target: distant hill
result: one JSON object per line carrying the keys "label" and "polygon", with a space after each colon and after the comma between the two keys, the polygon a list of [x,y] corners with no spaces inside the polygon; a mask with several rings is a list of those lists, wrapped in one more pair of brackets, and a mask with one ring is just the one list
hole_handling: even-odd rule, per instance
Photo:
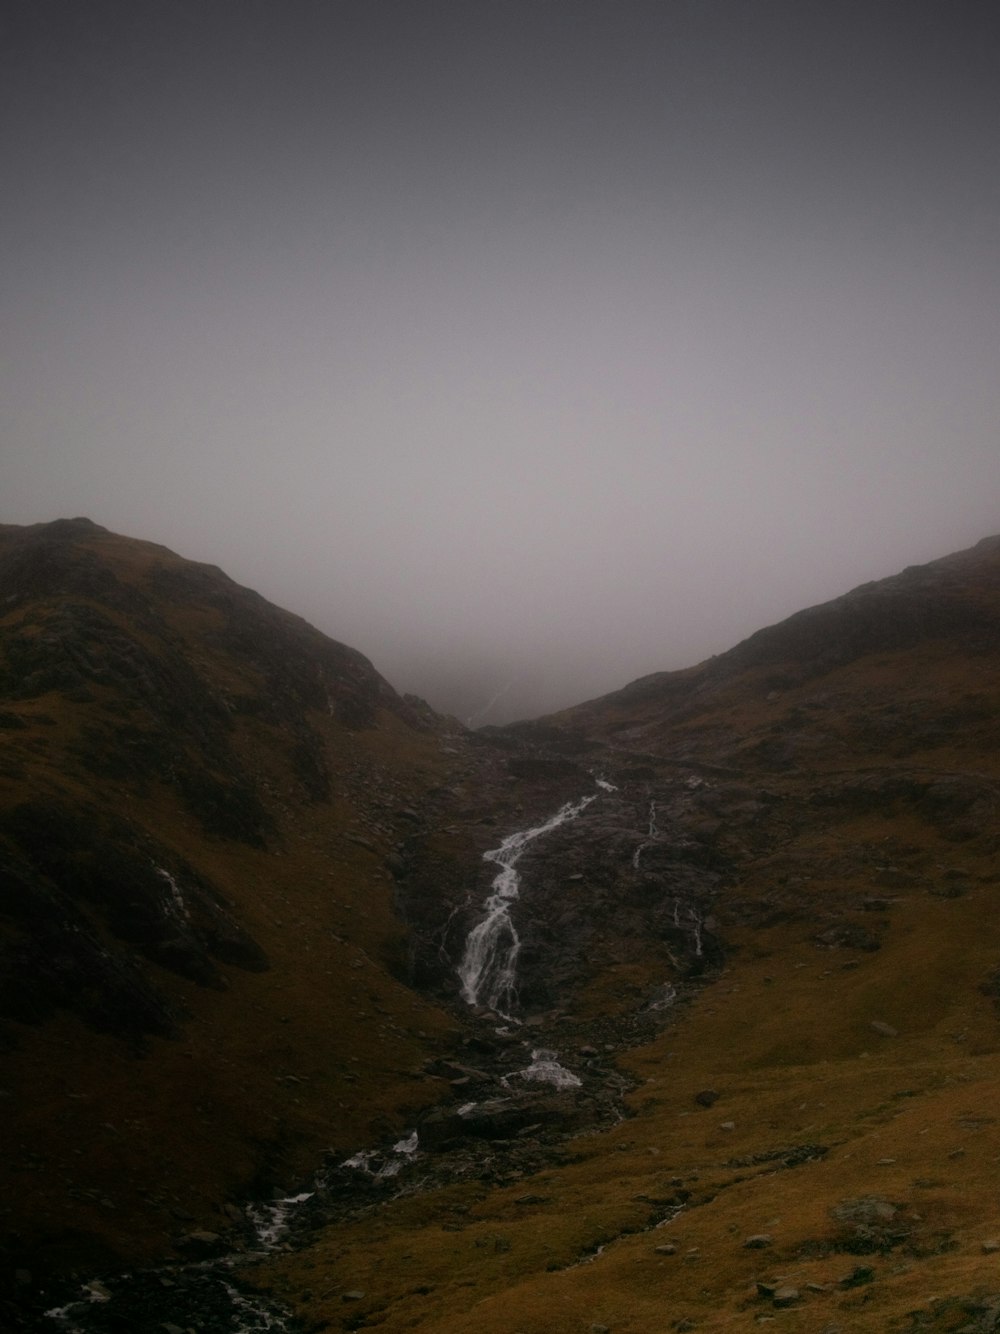
{"label": "distant hill", "polygon": [[[764,1319],[790,1330],[983,1330],[997,1328],[995,1165],[1000,1158],[1000,934],[1000,538],[861,588],[759,632],[728,652],[683,672],[660,673],[540,721],[472,732],[395,692],[365,659],[209,568],[79,520],[0,530],[0,983],[3,1311],[18,1328],[35,1329],[62,1273],[104,1284],[72,1314],[81,1329],[231,1328],[188,1307],[186,1259],[252,1244],[247,1204],[312,1183],[303,1221],[249,1278],[311,1328],[478,1334],[741,1330]],[[509,989],[461,994],[471,940],[491,912],[509,969]],[[166,1258],[172,1277],[127,1290],[120,1269]]]}

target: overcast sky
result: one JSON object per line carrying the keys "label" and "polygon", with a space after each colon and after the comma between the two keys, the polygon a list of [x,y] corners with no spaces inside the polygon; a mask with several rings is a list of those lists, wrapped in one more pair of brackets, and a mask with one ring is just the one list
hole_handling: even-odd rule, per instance
{"label": "overcast sky", "polygon": [[477,722],[534,714],[605,692],[647,672],[689,666],[796,610],[1000,532],[1000,6],[990,0],[201,0],[7,0],[0,12],[0,250],[2,303],[0,521],[26,524],[75,514],[210,563],[366,653],[394,685]]}

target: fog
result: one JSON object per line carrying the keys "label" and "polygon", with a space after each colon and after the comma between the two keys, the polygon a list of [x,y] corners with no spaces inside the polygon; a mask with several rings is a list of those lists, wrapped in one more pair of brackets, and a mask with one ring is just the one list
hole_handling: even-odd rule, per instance
{"label": "fog", "polygon": [[2,407],[0,520],[22,524],[76,514],[212,564],[368,655],[396,687],[479,724],[538,714],[608,691],[648,672],[691,665],[794,611],[1000,531],[1000,204],[996,142],[1000,98],[1000,12],[993,3],[850,0],[462,0],[328,0],[18,0],[2,17]]}

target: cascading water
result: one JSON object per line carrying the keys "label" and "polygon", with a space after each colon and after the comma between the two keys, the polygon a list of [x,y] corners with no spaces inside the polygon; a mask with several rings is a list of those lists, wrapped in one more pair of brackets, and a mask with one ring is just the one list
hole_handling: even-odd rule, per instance
{"label": "cascading water", "polygon": [[649,809],[647,839],[637,847],[633,855],[632,864],[634,868],[638,868],[643,851],[657,838],[659,833],[656,822],[656,802],[651,799]]}
{"label": "cascading water", "polygon": [[485,916],[469,933],[463,958],[458,968],[462,996],[469,1005],[484,1005],[509,1019],[508,1010],[513,1006],[516,987],[516,965],[521,943],[510,914],[510,907],[519,895],[520,878],[515,866],[530,843],[575,818],[596,798],[590,795],[574,803],[567,803],[544,824],[508,836],[499,847],[483,854],[483,859],[500,867],[485,905]]}

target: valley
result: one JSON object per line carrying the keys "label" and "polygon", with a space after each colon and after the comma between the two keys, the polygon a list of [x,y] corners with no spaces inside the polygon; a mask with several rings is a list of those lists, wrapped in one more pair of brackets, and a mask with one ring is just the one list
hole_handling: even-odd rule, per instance
{"label": "valley", "polygon": [[[726,654],[538,721],[472,731],[395,692],[363,658],[210,569],[79,519],[0,532],[2,627],[0,989],[3,1315],[18,1330],[424,1330],[438,1334],[655,1334],[669,1330],[989,1330],[1000,1327],[998,896],[1000,892],[1000,538],[854,591],[755,635]],[[272,1202],[303,1196],[279,1228]]]}

